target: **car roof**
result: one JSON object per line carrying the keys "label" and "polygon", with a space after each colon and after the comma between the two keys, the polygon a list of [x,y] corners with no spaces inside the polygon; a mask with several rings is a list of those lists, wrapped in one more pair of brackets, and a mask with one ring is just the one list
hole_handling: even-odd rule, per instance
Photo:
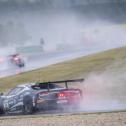
{"label": "car roof", "polygon": [[21,84],[16,87],[32,87],[30,86],[35,85],[35,83],[24,83],[26,84]]}

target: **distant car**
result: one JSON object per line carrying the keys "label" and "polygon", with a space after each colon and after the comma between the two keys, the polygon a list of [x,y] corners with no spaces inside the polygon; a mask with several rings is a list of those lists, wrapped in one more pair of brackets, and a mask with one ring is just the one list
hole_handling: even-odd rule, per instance
{"label": "distant car", "polygon": [[[79,89],[72,88],[68,88],[68,84],[66,83],[73,82],[81,82],[84,80],[82,79],[78,79],[76,80],[72,80],[58,81],[52,82],[36,83],[21,85],[18,86],[10,91],[8,94],[4,95],[1,94],[0,101],[0,109],[1,113],[5,113],[20,112],[24,114],[30,114],[37,110],[56,109],[61,109],[72,106],[77,107],[82,99],[82,91]],[[65,83],[66,86],[64,87],[57,85],[57,83]]]}
{"label": "distant car", "polygon": [[19,55],[21,54],[14,54],[9,56],[10,58],[10,62],[15,65],[21,68],[22,67],[26,66],[25,65],[23,58]]}

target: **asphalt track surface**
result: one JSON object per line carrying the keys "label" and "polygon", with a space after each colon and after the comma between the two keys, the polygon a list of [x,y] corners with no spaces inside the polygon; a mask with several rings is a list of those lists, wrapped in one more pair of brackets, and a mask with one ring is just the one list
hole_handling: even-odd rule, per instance
{"label": "asphalt track surface", "polygon": [[59,110],[50,110],[42,111],[38,111],[33,114],[29,115],[24,115],[20,113],[14,113],[3,115],[0,116],[0,120],[7,119],[11,119],[26,118],[31,118],[40,117],[44,116],[42,117],[55,116],[59,116],[74,115],[86,114],[101,113],[120,112],[126,111],[126,104],[125,107],[122,105],[123,107],[121,108],[117,107],[118,106],[112,108],[106,109],[108,108],[104,108],[94,109],[93,107],[93,111],[91,108],[90,110],[88,109],[83,110],[81,109],[71,110],[73,109],[69,110],[71,109],[67,110],[61,110],[63,111]]}
{"label": "asphalt track surface", "polygon": [[8,57],[4,56],[4,59],[6,59],[2,62],[0,62],[1,67],[0,68],[0,78],[3,77],[9,76],[12,75],[19,74],[23,72],[29,71],[37,69],[61,62],[66,61],[77,58],[88,55],[92,54],[106,50],[113,48],[116,48],[114,47],[107,48],[105,47],[103,48],[99,48],[87,49],[89,50],[85,49],[69,50],[63,51],[49,52],[35,53],[37,54],[31,53],[33,54],[21,54],[25,63],[25,67],[20,68],[17,66],[13,64],[10,64],[10,60],[9,62]]}
{"label": "asphalt track surface", "polygon": [[[117,98],[117,100],[109,99],[110,98],[106,99],[105,100],[102,96],[100,99],[97,99],[97,95],[96,97],[94,96],[87,96],[87,94],[85,94],[85,98],[82,101],[80,105],[76,109],[71,107],[66,107],[66,108],[61,110],[53,109],[43,110],[39,110],[34,113],[31,115],[24,115],[28,117],[46,116],[55,115],[53,116],[58,115],[64,115],[79,114],[86,113],[84,114],[89,113],[94,113],[111,112],[115,112],[126,111],[126,102],[119,102]],[[9,113],[5,115],[2,115],[0,118],[0,119],[4,117],[7,118],[15,118],[17,115],[17,118],[19,118],[23,116],[25,116],[19,111],[14,113]]]}
{"label": "asphalt track surface", "polygon": [[0,69],[0,77],[4,77],[17,74],[28,71],[44,67],[54,64],[69,60],[73,59],[87,55],[92,54],[96,52],[102,51],[104,49],[100,50],[102,49],[94,50],[87,50],[82,49],[78,50],[66,51],[48,52],[44,52],[37,54],[39,53],[35,54],[34,53],[32,54],[28,54],[26,55],[22,54],[25,64],[25,67],[20,68],[17,66],[13,64],[8,63],[11,62],[6,58],[5,58],[6,60],[2,63],[1,64],[2,67]]}

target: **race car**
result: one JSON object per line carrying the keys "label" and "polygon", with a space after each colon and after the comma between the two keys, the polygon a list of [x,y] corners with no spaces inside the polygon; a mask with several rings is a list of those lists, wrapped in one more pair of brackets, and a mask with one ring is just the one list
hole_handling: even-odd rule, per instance
{"label": "race car", "polygon": [[[67,107],[77,107],[79,103],[82,99],[83,95],[82,91],[78,88],[68,88],[68,83],[81,82],[85,79],[77,79],[75,80],[56,81],[50,82],[35,83],[20,85],[15,88],[11,90],[5,95],[2,95],[1,93],[0,100],[0,110],[1,114],[3,113],[7,113],[20,112],[24,114],[30,114],[38,110],[42,110],[57,109],[63,109]],[[63,84],[64,82],[65,86],[62,86],[59,84]]]}
{"label": "race car", "polygon": [[10,60],[11,63],[21,68],[22,67],[26,66],[25,65],[24,61],[20,54],[14,54],[9,56]]}

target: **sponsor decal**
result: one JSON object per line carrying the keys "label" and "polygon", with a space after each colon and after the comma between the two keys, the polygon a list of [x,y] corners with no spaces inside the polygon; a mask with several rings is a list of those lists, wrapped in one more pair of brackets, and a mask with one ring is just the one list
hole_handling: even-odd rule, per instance
{"label": "sponsor decal", "polygon": [[57,104],[67,103],[69,101],[65,100],[59,100],[58,99]]}
{"label": "sponsor decal", "polygon": [[37,103],[41,103],[45,101],[45,99],[39,99],[38,98]]}

